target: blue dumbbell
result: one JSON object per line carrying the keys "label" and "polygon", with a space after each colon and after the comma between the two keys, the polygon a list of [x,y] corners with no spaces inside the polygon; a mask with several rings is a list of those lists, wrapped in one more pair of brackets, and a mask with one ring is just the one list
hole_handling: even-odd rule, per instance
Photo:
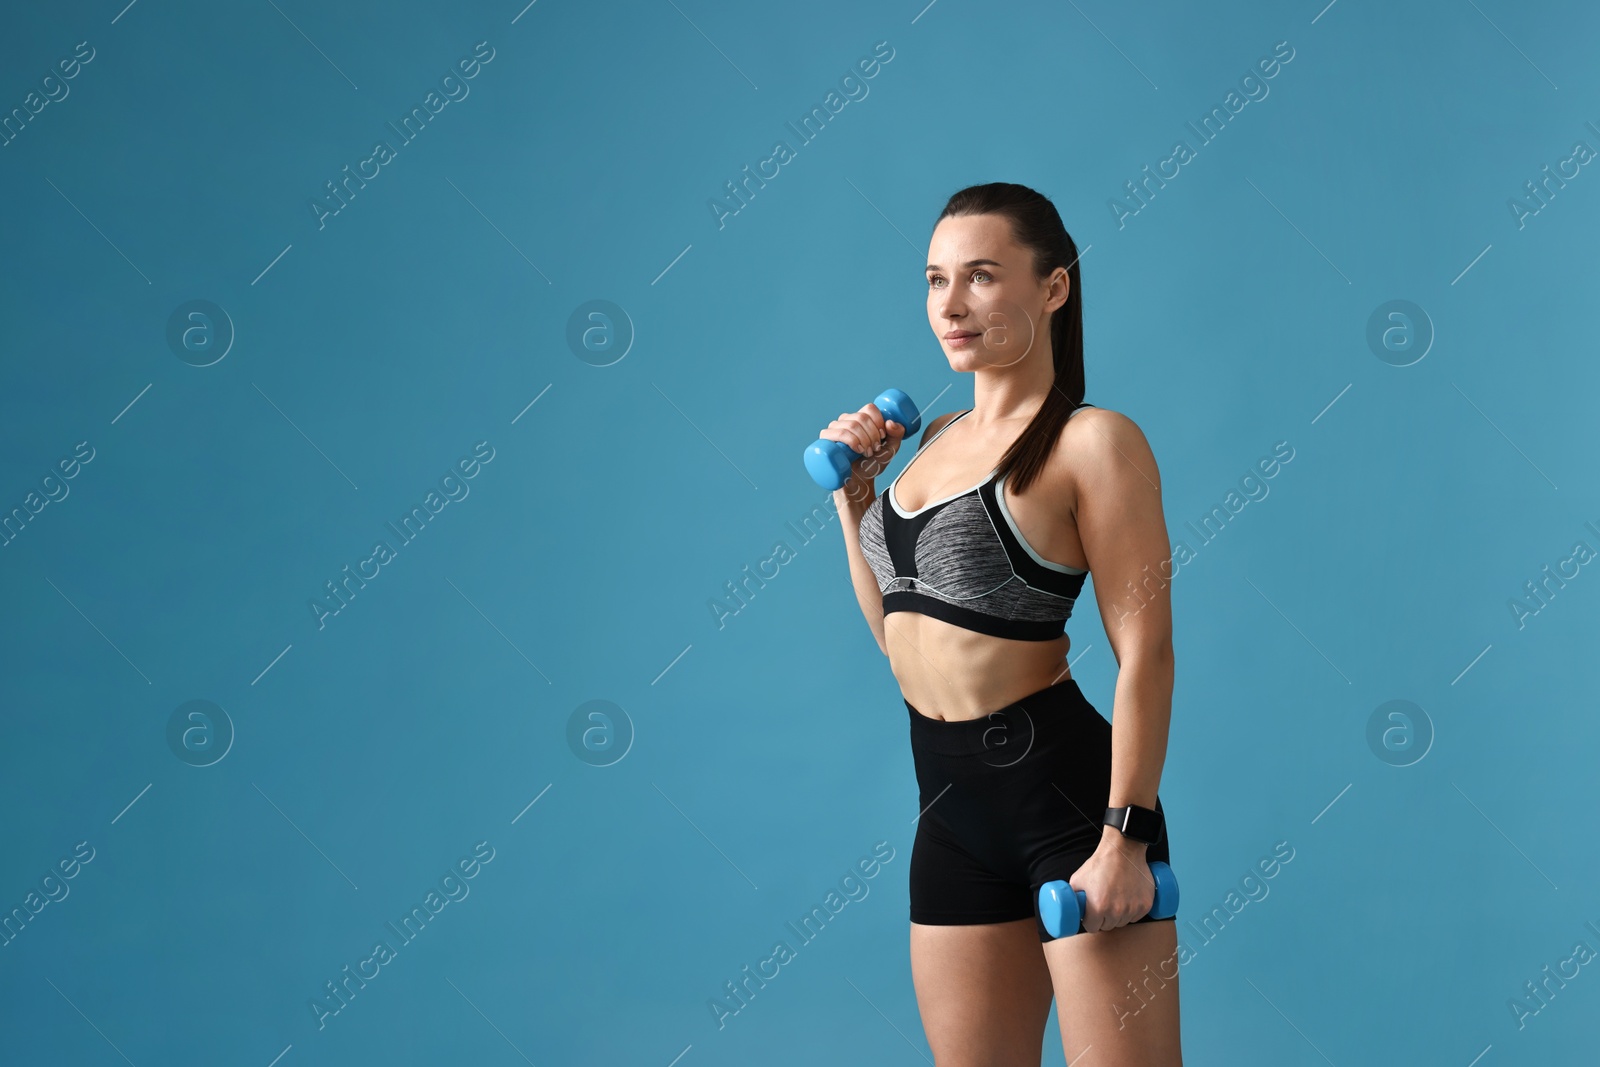
{"label": "blue dumbbell", "polygon": [[[820,439],[805,449],[804,463],[813,480],[823,488],[835,491],[841,488],[850,477],[851,465],[863,457],[843,442]],[[903,391],[891,388],[885,391],[872,402],[886,418],[904,425],[906,435],[915,434],[920,428],[920,414],[912,401]]]}
{"label": "blue dumbbell", "polygon": [[[1046,929],[1054,938],[1070,936],[1078,932],[1086,907],[1086,896],[1083,890],[1072,890],[1066,880],[1054,880],[1041,886],[1038,896],[1039,913]],[[1170,866],[1165,862],[1157,860],[1149,864],[1155,883],[1155,894],[1149,916],[1159,919],[1169,918],[1175,915],[1179,900],[1179,887]]]}

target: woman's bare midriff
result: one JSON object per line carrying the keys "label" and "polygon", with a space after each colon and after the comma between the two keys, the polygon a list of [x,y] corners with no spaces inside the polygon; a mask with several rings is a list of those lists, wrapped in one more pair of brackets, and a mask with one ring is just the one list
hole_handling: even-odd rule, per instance
{"label": "woman's bare midriff", "polygon": [[1070,677],[1067,654],[1071,639],[1066,635],[1050,641],[1028,641],[999,638],[965,629],[915,612],[901,611],[885,615],[885,641],[892,671],[905,698],[920,714],[933,719],[962,720],[979,718]]}

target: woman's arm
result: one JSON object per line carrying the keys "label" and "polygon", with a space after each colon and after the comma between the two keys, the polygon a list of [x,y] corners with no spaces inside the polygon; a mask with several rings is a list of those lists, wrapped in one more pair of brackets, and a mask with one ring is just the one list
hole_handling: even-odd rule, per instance
{"label": "woman's arm", "polygon": [[1153,808],[1166,753],[1174,675],[1170,589],[1170,551],[1160,493],[1160,475],[1150,447],[1136,423],[1118,412],[1094,408],[1079,415],[1084,422],[1072,452],[1077,476],[1075,519],[1094,583],[1100,614],[1119,669],[1113,708],[1113,761],[1110,806],[1138,805]]}
{"label": "woman's arm", "polygon": [[[834,503],[842,525],[851,581],[861,610],[883,654],[887,655],[881,593],[875,576],[865,558],[859,542],[859,529],[862,517],[877,496],[875,481],[853,476],[834,495]],[[918,446],[919,451],[942,426],[960,412],[950,412],[935,419],[925,427]],[[874,475],[874,479],[887,465],[887,459]]]}
{"label": "woman's arm", "polygon": [[876,498],[875,488],[871,483],[859,482],[854,477],[834,494],[836,509],[841,521],[847,553],[850,577],[860,608],[881,651],[887,656],[881,594],[876,578],[866,561],[859,542],[859,525],[866,510]]}
{"label": "woman's arm", "polygon": [[[1113,709],[1111,786],[1108,805],[1154,807],[1168,743],[1174,675],[1170,587],[1170,551],[1161,500],[1159,472],[1152,451],[1138,426],[1124,415],[1104,409],[1088,409],[1071,420],[1078,432],[1071,449],[1076,486],[1075,520],[1094,583],[1100,614],[1119,667]],[[1104,825],[1101,844],[1136,860],[1146,886],[1150,880],[1143,863],[1147,845],[1124,837],[1118,829]],[[1113,900],[1110,911],[1128,902]]]}

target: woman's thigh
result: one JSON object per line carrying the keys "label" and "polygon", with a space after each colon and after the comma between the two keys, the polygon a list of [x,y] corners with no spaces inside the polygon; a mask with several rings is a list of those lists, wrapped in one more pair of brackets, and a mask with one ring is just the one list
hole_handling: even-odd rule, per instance
{"label": "woman's thigh", "polygon": [[910,925],[911,968],[920,1015],[937,1067],[1038,1067],[1052,996],[1051,979],[1033,918],[1007,922],[966,925]]}
{"label": "woman's thigh", "polygon": [[1178,982],[1179,965],[1175,922],[1158,921],[1127,924],[1114,930],[1083,933],[1046,942],[1043,952],[1053,983],[1064,1053],[1069,1064],[1088,1048],[1094,1049],[1093,1057],[1084,1061],[1099,1067],[1181,1067]]}

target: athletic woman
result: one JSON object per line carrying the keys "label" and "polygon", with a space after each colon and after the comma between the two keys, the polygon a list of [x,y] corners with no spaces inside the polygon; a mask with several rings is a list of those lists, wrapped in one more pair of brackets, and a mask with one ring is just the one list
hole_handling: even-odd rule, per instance
{"label": "athletic woman", "polygon": [[[921,807],[910,863],[910,958],[918,1006],[937,1067],[1037,1067],[1053,995],[1067,1063],[1098,1067],[1177,1067],[1181,1064],[1175,923],[1148,918],[1155,891],[1148,862],[1170,859],[1158,784],[1165,759],[1174,675],[1170,601],[1160,568],[1169,558],[1157,466],[1143,433],[1126,415],[1083,403],[1082,303],[1077,250],[1050,200],[1019,184],[993,183],[960,190],[946,204],[930,240],[926,313],[952,370],[974,375],[974,406],[929,421],[917,451],[880,498],[874,480],[896,454],[906,429],[871,405],[842,415],[819,434],[863,453],[837,497],[856,597],[904,695]],[[1118,666],[1113,725],[1090,704],[1070,675],[1065,620],[1091,571],[1100,613]],[[1087,898],[1081,931],[1055,940],[1044,930],[1035,899],[1042,883],[1066,879]]]}

